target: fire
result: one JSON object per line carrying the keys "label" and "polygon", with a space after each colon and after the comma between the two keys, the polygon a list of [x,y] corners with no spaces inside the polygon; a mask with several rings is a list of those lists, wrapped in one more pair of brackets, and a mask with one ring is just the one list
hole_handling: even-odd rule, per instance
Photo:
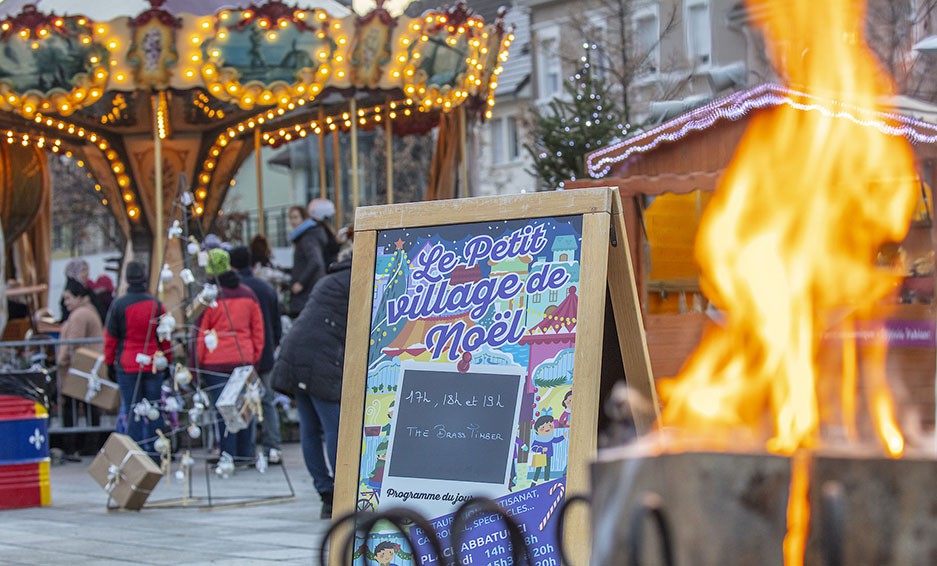
{"label": "fire", "polygon": [[[854,439],[858,383],[871,393],[866,399],[884,448],[895,457],[904,447],[885,380],[885,344],[860,350],[848,334],[842,345],[843,376],[822,375],[819,360],[822,334],[834,325],[847,328],[869,316],[874,306],[895,289],[898,273],[874,264],[883,244],[901,241],[906,234],[916,199],[912,150],[906,140],[867,124],[881,119],[879,101],[894,88],[863,41],[864,3],[854,0],[790,0],[785,2],[748,0],[749,9],[765,33],[774,65],[791,88],[807,94],[754,117],[702,220],[696,244],[703,291],[726,315],[726,325],[707,334],[676,380],[664,392],[663,424],[717,437],[767,439],[767,450],[785,455],[817,446],[826,423]],[[820,391],[836,391],[839,411],[824,410]],[[834,414],[837,422],[825,422]]]}

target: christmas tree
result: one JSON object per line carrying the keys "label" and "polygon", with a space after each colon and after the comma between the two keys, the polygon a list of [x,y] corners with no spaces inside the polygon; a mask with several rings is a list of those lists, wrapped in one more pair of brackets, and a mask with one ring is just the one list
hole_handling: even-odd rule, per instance
{"label": "christmas tree", "polygon": [[531,173],[543,181],[544,185],[550,189],[563,186],[564,181],[582,178],[585,174],[585,156],[615,139],[626,136],[629,126],[622,123],[620,111],[612,96],[608,96],[611,85],[595,74],[595,69],[591,63],[593,57],[598,56],[596,44],[583,43],[584,53],[579,60],[580,70],[564,83],[565,96],[551,100],[546,107],[534,110],[530,131],[531,142],[524,146],[533,158],[533,169]]}

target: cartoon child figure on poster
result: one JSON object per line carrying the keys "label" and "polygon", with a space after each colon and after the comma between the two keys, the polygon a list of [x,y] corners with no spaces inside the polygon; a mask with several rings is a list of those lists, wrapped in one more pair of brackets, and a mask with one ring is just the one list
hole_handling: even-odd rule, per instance
{"label": "cartoon child figure on poster", "polygon": [[383,481],[384,469],[386,461],[386,454],[388,446],[387,440],[383,440],[377,447],[376,451],[377,459],[375,466],[370,475],[367,481],[368,486],[374,490],[379,492]]}
{"label": "cartoon child figure on poster", "polygon": [[384,436],[388,436],[390,435],[394,412],[395,400],[392,400],[389,406],[387,415],[388,417],[388,422],[381,427],[380,434]]}
{"label": "cartoon child figure on poster", "polygon": [[566,438],[566,432],[561,436],[554,436],[555,424],[552,412],[545,412],[535,421],[533,438],[530,450],[530,467],[536,470],[532,480],[537,483],[542,469],[544,473],[544,481],[550,481],[551,461],[554,451],[553,444],[564,442]]}
{"label": "cartoon child figure on poster", "polygon": [[365,545],[360,546],[353,556],[353,561],[357,560],[363,556],[367,559],[369,564],[374,563],[384,566],[396,566],[392,561],[398,554],[402,560],[410,560],[413,556],[402,551],[400,545],[387,541],[379,543],[372,551]]}
{"label": "cartoon child figure on poster", "polygon": [[565,394],[562,404],[564,410],[559,419],[558,420],[558,426],[568,428],[569,426],[569,421],[571,414],[572,389]]}

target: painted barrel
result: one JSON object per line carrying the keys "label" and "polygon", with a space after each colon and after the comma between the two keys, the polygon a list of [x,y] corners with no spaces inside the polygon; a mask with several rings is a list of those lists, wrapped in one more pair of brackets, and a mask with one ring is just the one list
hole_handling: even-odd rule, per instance
{"label": "painted barrel", "polygon": [[0,395],[0,509],[10,509],[51,505],[50,467],[48,427],[48,413],[44,406],[27,399],[11,396]]}

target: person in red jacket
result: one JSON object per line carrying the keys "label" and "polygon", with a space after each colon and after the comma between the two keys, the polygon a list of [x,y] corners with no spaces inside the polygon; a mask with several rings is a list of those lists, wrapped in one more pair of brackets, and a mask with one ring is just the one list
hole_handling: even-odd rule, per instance
{"label": "person in red jacket", "polygon": [[166,370],[157,370],[154,364],[157,350],[161,350],[169,362],[172,358],[171,342],[158,340],[156,329],[160,317],[165,311],[162,305],[146,291],[147,277],[145,265],[133,260],[126,267],[127,293],[113,302],[107,316],[105,328],[105,362],[113,371],[119,386],[123,408],[127,417],[127,434],[146,451],[151,452],[157,429],[164,429],[164,422],[160,411],[157,418],[151,419],[146,415],[135,415],[134,408],[145,399],[158,408],[160,402],[162,381],[166,378]]}
{"label": "person in red jacket", "polygon": [[[210,250],[206,273],[210,278],[216,278],[219,289],[217,307],[206,309],[197,321],[198,333],[196,351],[202,381],[213,402],[216,403],[232,371],[239,366],[252,365],[256,366],[260,361],[265,341],[264,324],[259,302],[254,292],[240,282],[240,276],[230,268],[230,260],[228,252],[220,248]],[[253,424],[235,434],[227,434],[223,420],[218,418],[221,452],[229,454],[238,463],[251,462],[254,456],[253,437]],[[217,344],[212,349],[208,346],[216,340]],[[216,339],[205,340],[212,333]]]}

